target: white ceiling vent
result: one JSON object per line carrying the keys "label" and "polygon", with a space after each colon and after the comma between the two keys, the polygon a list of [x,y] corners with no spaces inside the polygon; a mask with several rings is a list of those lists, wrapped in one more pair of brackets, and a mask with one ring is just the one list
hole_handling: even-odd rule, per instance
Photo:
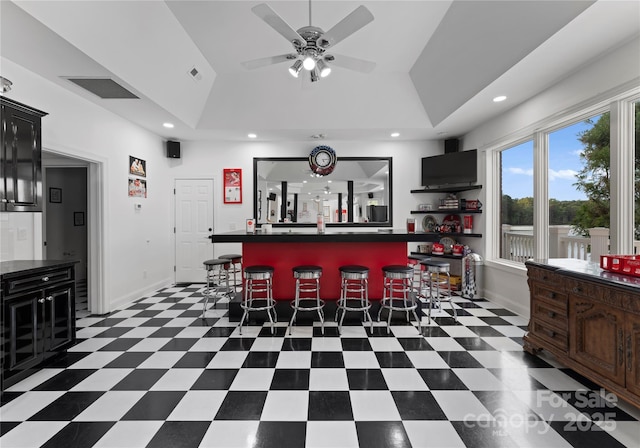
{"label": "white ceiling vent", "polygon": [[191,68],[188,73],[191,78],[196,81],[198,81],[202,80],[202,76],[195,66]]}
{"label": "white ceiling vent", "polygon": [[140,98],[110,78],[75,78],[67,77],[67,79],[82,88],[103,99],[138,99]]}

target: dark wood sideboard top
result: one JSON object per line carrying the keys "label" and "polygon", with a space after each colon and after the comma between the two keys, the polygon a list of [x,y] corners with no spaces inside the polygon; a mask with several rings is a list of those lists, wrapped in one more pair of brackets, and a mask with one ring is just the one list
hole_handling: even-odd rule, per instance
{"label": "dark wood sideboard top", "polygon": [[554,271],[559,271],[564,274],[576,278],[596,282],[607,285],[613,285],[627,289],[636,294],[640,294],[640,278],[629,275],[620,274],[604,270],[600,268],[599,264],[578,259],[557,259],[532,259],[525,262],[525,265],[530,265]]}

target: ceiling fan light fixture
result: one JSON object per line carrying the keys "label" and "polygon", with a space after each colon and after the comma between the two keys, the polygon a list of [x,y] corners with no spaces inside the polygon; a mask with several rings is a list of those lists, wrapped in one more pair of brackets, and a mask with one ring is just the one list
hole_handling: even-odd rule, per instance
{"label": "ceiling fan light fixture", "polygon": [[320,77],[324,78],[328,76],[331,72],[331,68],[324,60],[320,59],[317,63],[317,66],[320,73]]}
{"label": "ceiling fan light fixture", "polygon": [[304,59],[303,63],[303,67],[307,70],[311,71],[315,69],[316,65],[316,62],[312,54],[307,54]]}
{"label": "ceiling fan light fixture", "polygon": [[312,82],[317,82],[319,79],[319,75],[318,70],[319,69],[315,68],[310,71],[311,81]]}
{"label": "ceiling fan light fixture", "polygon": [[301,60],[296,60],[294,64],[289,68],[289,72],[293,77],[297,78],[301,70],[302,70],[303,64]]}

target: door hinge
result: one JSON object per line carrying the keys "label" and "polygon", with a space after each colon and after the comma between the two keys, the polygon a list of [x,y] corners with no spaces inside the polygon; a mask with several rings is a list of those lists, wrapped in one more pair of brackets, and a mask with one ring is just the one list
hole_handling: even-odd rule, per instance
{"label": "door hinge", "polygon": [[174,264],[174,272],[176,272],[176,267]]}
{"label": "door hinge", "polygon": [[173,194],[176,195],[176,189],[174,187],[173,191]]}
{"label": "door hinge", "polygon": [[176,227],[174,225],[174,229],[173,230],[175,235],[176,231]]}

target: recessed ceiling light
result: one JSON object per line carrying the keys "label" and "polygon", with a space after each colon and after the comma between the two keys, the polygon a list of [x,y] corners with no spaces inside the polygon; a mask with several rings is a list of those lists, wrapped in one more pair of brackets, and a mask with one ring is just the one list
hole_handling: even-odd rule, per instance
{"label": "recessed ceiling light", "polygon": [[253,139],[257,138],[257,135],[254,133],[250,133],[246,136],[249,136],[247,137]]}
{"label": "recessed ceiling light", "polygon": [[497,97],[493,98],[493,102],[501,102],[507,99],[507,97],[503,95],[499,95],[501,96],[495,96]]}
{"label": "recessed ceiling light", "polygon": [[164,124],[163,122],[163,127],[171,129],[174,128],[174,124],[173,123],[165,122]]}
{"label": "recessed ceiling light", "polygon": [[391,135],[391,137],[399,137],[400,135],[401,134],[397,132],[393,132]]}

